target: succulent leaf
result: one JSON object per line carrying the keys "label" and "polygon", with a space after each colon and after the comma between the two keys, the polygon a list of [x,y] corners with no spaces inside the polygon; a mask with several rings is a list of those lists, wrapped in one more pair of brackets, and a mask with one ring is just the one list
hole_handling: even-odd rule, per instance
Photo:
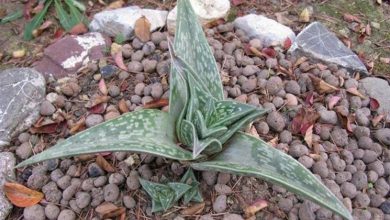
{"label": "succulent leaf", "polygon": [[173,191],[174,189],[175,195],[175,201],[178,201],[191,187],[190,185],[183,183],[171,182],[167,184]]}
{"label": "succulent leaf", "polygon": [[175,131],[172,118],[165,112],[150,109],[127,113],[115,119],[105,122],[73,136],[62,142],[57,143],[56,145],[24,161],[17,166],[20,167],[45,160],[76,155],[102,152],[113,151],[129,151],[147,153],[172,159],[181,160],[192,160],[192,154],[176,145]]}
{"label": "succulent leaf", "polygon": [[151,182],[140,178],[140,183],[144,189],[152,199],[152,212],[162,211],[163,210],[165,211],[170,208],[173,204],[176,196],[175,191],[168,186],[163,184]]}
{"label": "succulent leaf", "polygon": [[224,150],[214,158],[208,161],[197,163],[191,165],[194,169],[201,170],[209,170],[232,173],[240,175],[246,175],[258,177],[272,183],[280,185],[297,194],[305,197],[333,211],[347,219],[353,219],[350,213],[331,191],[327,188],[308,170],[296,160],[290,156],[278,150],[267,145],[264,141],[238,131],[224,146]]}
{"label": "succulent leaf", "polygon": [[190,185],[192,187],[184,194],[183,201],[186,204],[191,201],[196,202],[202,202],[203,200],[202,196],[200,192],[199,187],[200,183],[197,180],[191,168],[189,168],[185,174],[183,176],[180,182],[183,183]]}
{"label": "succulent leaf", "polygon": [[54,1],[52,0],[48,0],[45,5],[45,6],[39,13],[34,16],[32,20],[28,23],[26,25],[24,29],[24,33],[23,38],[25,40],[30,40],[34,37],[33,36],[32,32],[39,27],[42,23],[46,14],[47,14],[48,9],[52,3]]}

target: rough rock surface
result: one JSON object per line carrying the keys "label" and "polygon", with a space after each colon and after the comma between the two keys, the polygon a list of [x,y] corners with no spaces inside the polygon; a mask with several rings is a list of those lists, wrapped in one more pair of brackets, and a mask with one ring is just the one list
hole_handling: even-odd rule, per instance
{"label": "rough rock surface", "polygon": [[142,9],[137,6],[132,6],[128,7],[112,10],[103,11],[94,15],[94,17],[89,26],[90,31],[94,31],[101,32],[113,37],[120,35],[126,39],[131,39],[134,32],[134,28],[136,20],[142,16],[145,16],[151,24],[151,31],[153,31],[164,26],[165,26],[168,13],[167,11],[146,9]]}
{"label": "rough rock surface", "polygon": [[44,58],[34,64],[35,69],[45,75],[53,75],[56,79],[67,75],[76,73],[78,69],[85,65],[90,61],[97,60],[104,57],[105,49],[110,46],[110,41],[101,34],[102,33],[93,32],[80,36],[67,36],[47,47],[44,51]]}
{"label": "rough rock surface", "polygon": [[338,65],[347,69],[351,71],[352,73],[357,71],[366,75],[368,75],[367,69],[355,53],[354,53],[348,48],[331,32],[322,24],[318,22],[314,22],[309,25],[299,33],[295,41],[289,51],[296,54],[301,54],[309,57],[315,59],[320,60],[326,63],[332,63]]}
{"label": "rough rock surface", "polygon": [[363,89],[365,90],[369,97],[374,98],[378,101],[380,105],[377,111],[380,113],[385,113],[390,114],[390,101],[389,97],[390,91],[390,86],[388,82],[386,80],[374,77],[368,77],[361,80],[360,79],[360,84]]}
{"label": "rough rock surface", "polygon": [[[4,178],[6,177],[15,178],[15,173],[13,168],[14,168],[16,162],[15,158],[13,154],[9,152],[1,152],[0,155],[0,189],[1,189],[2,189],[4,184],[6,179]],[[0,220],[5,220],[12,208],[12,205],[5,196],[3,192],[3,190],[0,190],[0,216]]]}
{"label": "rough rock surface", "polygon": [[10,139],[22,131],[28,128],[36,121],[39,116],[40,104],[45,98],[45,79],[40,73],[32,69],[26,68],[17,68],[13,69],[10,69],[0,72],[0,148],[9,144]]}
{"label": "rough rock surface", "polygon": [[288,37],[293,43],[295,39],[295,35],[293,31],[288,27],[281,24],[273,20],[261,15],[250,14],[245,16],[237,18],[234,22],[235,27],[241,29],[246,33],[249,38],[257,38],[261,40],[263,47],[267,47],[273,45],[283,45],[283,43]]}
{"label": "rough rock surface", "polygon": [[[191,4],[195,12],[198,16],[199,20],[203,25],[218,19],[226,17],[230,9],[230,1],[228,0],[190,0]],[[174,9],[169,12],[167,19],[167,24],[168,30],[170,33],[174,33],[176,28],[177,7],[174,8]]]}

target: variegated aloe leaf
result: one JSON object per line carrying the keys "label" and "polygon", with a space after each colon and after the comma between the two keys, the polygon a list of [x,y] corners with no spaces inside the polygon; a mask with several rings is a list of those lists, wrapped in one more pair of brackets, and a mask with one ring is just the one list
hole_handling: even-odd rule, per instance
{"label": "variegated aloe leaf", "polygon": [[143,189],[148,193],[152,200],[152,212],[165,211],[173,205],[175,198],[175,193],[173,189],[166,185],[145,180],[140,178],[140,185],[141,183]]}
{"label": "variegated aloe leaf", "polygon": [[238,131],[224,146],[224,150],[214,158],[205,162],[195,163],[191,165],[194,169],[201,170],[211,170],[258,177],[272,183],[280,185],[293,192],[326,207],[347,219],[353,219],[350,213],[331,191],[327,188],[308,170],[296,160],[284,153],[267,145],[264,141]]}
{"label": "variegated aloe leaf", "polygon": [[62,142],[57,143],[56,145],[20,163],[18,167],[27,165],[50,159],[77,155],[111,151],[130,151],[142,153],[146,153],[177,160],[192,160],[192,153],[185,150],[177,146],[173,121],[169,114],[158,110],[142,110],[125,114],[115,119],[105,122],[73,136]]}
{"label": "variegated aloe leaf", "polygon": [[[220,77],[215,60],[204,34],[201,26],[198,21],[198,19],[189,1],[190,0],[179,0],[178,5],[177,21],[174,47],[177,55],[183,58],[192,68],[199,77],[203,85],[206,85],[212,96],[218,100],[223,100],[223,91]],[[170,79],[170,107],[169,112],[176,120],[185,106],[183,102],[176,102],[179,98],[181,94],[177,71],[175,68],[171,68]]]}
{"label": "variegated aloe leaf", "polygon": [[202,196],[200,192],[199,187],[200,183],[197,180],[191,168],[189,168],[185,174],[183,176],[180,182],[183,183],[190,185],[192,187],[184,194],[183,201],[185,204],[191,201],[196,202],[202,202],[203,200]]}

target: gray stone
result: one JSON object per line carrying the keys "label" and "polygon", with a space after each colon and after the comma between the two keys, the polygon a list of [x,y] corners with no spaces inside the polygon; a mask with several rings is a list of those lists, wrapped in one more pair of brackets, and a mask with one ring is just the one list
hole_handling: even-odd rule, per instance
{"label": "gray stone", "polygon": [[[16,161],[15,157],[12,153],[8,152],[1,152],[0,155],[0,189],[3,189],[3,186],[6,180],[6,177],[13,179],[15,178],[15,173],[14,168]],[[4,194],[3,190],[0,190],[0,220],[5,220],[8,215],[12,209],[12,205],[7,199]]]}
{"label": "gray stone", "polygon": [[168,13],[167,11],[146,9],[142,9],[137,6],[133,6],[129,7],[126,7],[113,10],[105,10],[94,15],[94,17],[89,26],[90,30],[104,33],[112,37],[115,37],[119,35],[126,39],[130,39],[134,33],[134,28],[136,20],[143,16],[147,18],[151,25],[150,30],[153,31],[164,26],[165,26],[166,20]]}
{"label": "gray stone", "polygon": [[390,94],[390,88],[389,84],[386,80],[374,77],[368,77],[359,81],[359,82],[361,86],[366,92],[369,97],[374,98],[378,101],[380,105],[377,111],[380,113],[385,113],[389,114],[390,112],[390,99],[388,98],[388,94]]}
{"label": "gray stone", "polygon": [[379,141],[380,142],[389,146],[390,146],[390,129],[388,128],[384,128],[377,130],[375,134],[375,136]]}
{"label": "gray stone", "polygon": [[15,69],[10,69],[0,72],[0,144],[0,148],[8,145],[11,138],[17,135],[24,130],[30,127],[39,117],[40,105],[45,98],[45,79],[40,73],[32,69],[26,68],[13,68]]}
{"label": "gray stone", "polygon": [[235,27],[243,30],[249,38],[256,38],[260,40],[263,47],[268,47],[276,44],[283,45],[284,41],[288,38],[292,41],[296,40],[295,39],[295,35],[293,31],[288,27],[281,24],[276,21],[261,15],[251,14],[245,16],[237,18],[234,22]]}
{"label": "gray stone", "polygon": [[368,75],[367,69],[355,53],[354,53],[348,48],[332,33],[322,24],[319,22],[313,22],[300,32],[297,37],[295,41],[291,47],[289,51],[294,54],[298,54],[307,56],[311,58],[319,60],[326,63],[331,63],[336,64],[349,70],[353,73],[353,72],[357,71],[365,75]]}

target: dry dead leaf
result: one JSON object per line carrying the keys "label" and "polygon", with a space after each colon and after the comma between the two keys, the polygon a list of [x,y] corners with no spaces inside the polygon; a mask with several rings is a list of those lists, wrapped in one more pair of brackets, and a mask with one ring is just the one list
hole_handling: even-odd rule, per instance
{"label": "dry dead leaf", "polygon": [[313,125],[314,125],[318,118],[320,117],[318,112],[316,111],[312,108],[301,108],[294,118],[293,119],[291,124],[291,128],[292,132],[296,134],[300,134],[305,135],[308,129]]}
{"label": "dry dead leaf", "polygon": [[104,215],[116,210],[117,208],[118,210],[118,207],[112,203],[108,202],[106,202],[96,207],[95,210],[100,216],[104,216]]}
{"label": "dry dead leaf", "polygon": [[12,52],[12,57],[15,58],[21,58],[25,56],[26,54],[26,49],[19,49],[21,50],[16,50]]}
{"label": "dry dead leaf", "polygon": [[71,34],[76,35],[82,34],[88,32],[88,30],[84,23],[80,22],[82,23],[77,24],[71,28],[72,29],[68,32]]}
{"label": "dry dead leaf", "polygon": [[119,207],[121,208],[118,208],[114,210],[112,210],[112,211],[105,214],[104,214],[102,218],[105,219],[109,219],[114,218],[120,216],[124,213],[125,213],[126,209],[123,207]]}
{"label": "dry dead leaf", "polygon": [[382,63],[389,64],[390,64],[390,57],[380,57],[379,59]]}
{"label": "dry dead leaf", "polygon": [[345,13],[343,16],[344,20],[348,22],[354,22],[361,23],[361,21],[358,17],[348,13]]}
{"label": "dry dead leaf", "polygon": [[145,104],[143,108],[145,109],[158,108],[164,107],[169,105],[169,100],[167,99],[158,99],[160,100],[155,100]]}
{"label": "dry dead leaf", "polygon": [[94,98],[87,102],[85,105],[86,108],[91,108],[98,105],[102,103],[107,103],[110,99],[110,97],[108,96],[98,96]]}
{"label": "dry dead leaf", "polygon": [[205,208],[205,204],[203,201],[202,203],[198,203],[191,206],[187,208],[182,210],[181,213],[183,215],[193,215],[200,214],[203,210]]}
{"label": "dry dead leaf", "polygon": [[293,66],[296,67],[303,63],[307,61],[309,59],[306,57],[301,56],[303,57],[298,58],[296,62],[295,62]]}
{"label": "dry dead leaf", "polygon": [[83,117],[78,120],[80,121],[78,121],[73,125],[71,126],[70,130],[70,134],[75,134],[79,131],[83,129],[84,129],[85,125],[85,117]]}
{"label": "dry dead leaf", "polygon": [[41,35],[43,31],[49,28],[53,23],[51,20],[48,20],[46,21],[38,28],[34,30],[33,29],[32,35],[35,37],[37,37]]}
{"label": "dry dead leaf", "polygon": [[312,75],[309,75],[316,89],[320,94],[327,93],[332,93],[339,90],[339,89],[327,83],[323,80],[319,78]]}
{"label": "dry dead leaf", "polygon": [[134,32],[136,37],[142,41],[142,42],[146,42],[150,40],[151,32],[150,27],[151,29],[151,24],[148,19],[144,16],[141,16],[135,23]]}
{"label": "dry dead leaf", "polygon": [[102,156],[99,154],[96,159],[96,162],[101,168],[110,173],[115,172],[115,170],[113,166]]}
{"label": "dry dead leaf", "polygon": [[253,136],[257,138],[261,138],[260,137],[255,127],[252,125],[250,128],[248,133]]}
{"label": "dry dead leaf", "polygon": [[363,99],[366,99],[367,97],[360,93],[357,88],[353,87],[352,88],[348,88],[346,91],[356,96],[358,96]]}
{"label": "dry dead leaf", "polygon": [[6,197],[10,200],[13,205],[20,207],[27,207],[32,206],[38,203],[43,199],[44,195],[43,193],[30,189],[18,183],[16,183],[6,182],[3,187]]}
{"label": "dry dead leaf", "polygon": [[121,50],[117,52],[114,57],[115,62],[117,66],[121,69],[125,71],[129,71],[128,70],[127,66],[124,63],[122,52]]}
{"label": "dry dead leaf", "polygon": [[119,109],[121,113],[125,113],[130,111],[129,110],[125,100],[123,99],[121,99],[118,104]]}
{"label": "dry dead leaf", "polygon": [[278,144],[279,139],[276,135],[276,137],[267,142],[269,144],[274,147]]}
{"label": "dry dead leaf", "polygon": [[251,205],[249,206],[244,209],[245,216],[248,218],[253,216],[259,211],[267,207],[268,205],[267,201],[265,200],[261,199],[256,201]]}
{"label": "dry dead leaf", "polygon": [[328,103],[328,107],[330,110],[333,109],[334,106],[338,103],[341,98],[342,97],[337,96],[333,96],[329,99]]}
{"label": "dry dead leaf", "polygon": [[107,96],[108,92],[108,90],[104,79],[103,78],[99,81],[98,88],[99,86],[99,90],[103,95]]}
{"label": "dry dead leaf", "polygon": [[311,125],[306,131],[304,138],[305,141],[310,148],[312,147],[313,141],[313,125]]}
{"label": "dry dead leaf", "polygon": [[374,98],[371,97],[370,100],[370,107],[371,111],[376,111],[380,106],[380,104],[378,100]]}
{"label": "dry dead leaf", "polygon": [[[123,7],[123,6],[125,2],[122,0],[119,0],[115,1],[109,4],[106,9],[111,9],[109,10],[116,9]],[[106,4],[102,1],[100,1],[98,2],[104,5]]]}
{"label": "dry dead leaf", "polygon": [[385,115],[384,114],[380,114],[376,116],[372,119],[372,124],[375,128],[380,122],[381,120],[382,122],[382,118],[383,119]]}
{"label": "dry dead leaf", "polygon": [[310,14],[311,14],[308,8],[306,8],[303,10],[302,11],[299,16],[299,21],[307,23],[308,22],[310,22]]}

